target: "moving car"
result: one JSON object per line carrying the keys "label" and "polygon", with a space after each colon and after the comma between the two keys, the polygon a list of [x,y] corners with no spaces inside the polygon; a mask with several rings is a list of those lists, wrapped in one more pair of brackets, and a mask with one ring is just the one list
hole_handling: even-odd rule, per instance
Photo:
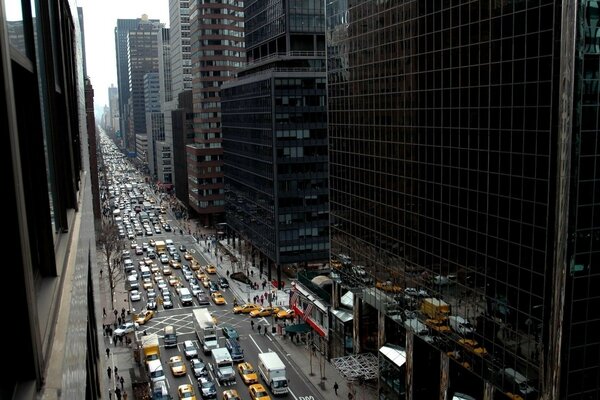
{"label": "moving car", "polygon": [[170,367],[172,372],[174,376],[185,376],[187,372],[187,370],[184,362],[181,356],[177,355],[178,356],[174,356],[170,357],[169,362]]}
{"label": "moving car", "polygon": [[222,277],[218,279],[219,286],[222,288],[229,288],[229,284],[227,279],[223,277]]}
{"label": "moving car", "polygon": [[236,329],[230,326],[224,326],[223,328],[222,326],[223,336],[230,339],[234,339],[238,340],[239,339],[239,335]]}
{"label": "moving car", "polygon": [[281,319],[293,319],[295,315],[295,313],[293,309],[291,309],[287,308],[289,309],[284,309],[280,311],[276,314],[276,318]]}
{"label": "moving car", "polygon": [[143,325],[151,319],[154,315],[154,311],[150,310],[146,310],[146,311],[141,312],[136,319],[135,322],[140,325]]}
{"label": "moving car", "polygon": [[211,294],[213,301],[216,305],[222,305],[226,304],[226,301],[222,294],[219,292],[215,292]]}
{"label": "moving car", "polygon": [[212,265],[207,265],[206,268],[206,273],[211,274],[216,274],[217,272],[216,267]]}
{"label": "moving car", "polygon": [[238,364],[238,370],[241,377],[245,384],[250,384],[257,383],[258,381],[258,377],[256,372],[250,363],[246,362],[245,362]]}
{"label": "moving car", "polygon": [[123,324],[113,331],[114,335],[118,336],[119,337],[135,331],[136,329],[136,325],[132,322],[128,322]]}
{"label": "moving car", "polygon": [[178,387],[178,391],[179,399],[183,399],[194,400],[196,399],[195,394],[193,388],[191,384],[183,384],[185,385],[181,385]]}
{"label": "moving car", "polygon": [[197,349],[192,340],[187,340],[183,342],[184,353],[187,359],[189,359],[197,357],[198,355]]}
{"label": "moving car", "polygon": [[216,387],[214,382],[209,376],[203,377],[198,378],[198,386],[200,390],[202,399],[212,399],[216,398],[217,394]]}
{"label": "moving car", "polygon": [[262,384],[254,384],[249,387],[249,391],[251,399],[254,400],[271,400],[271,398]]}
{"label": "moving car", "polygon": [[270,315],[275,314],[279,313],[279,308],[267,307],[263,307],[259,309],[251,312],[250,311],[250,316],[251,318],[272,316]]}
{"label": "moving car", "polygon": [[197,378],[208,375],[208,371],[205,363],[201,360],[197,358],[192,358],[190,361],[192,370],[194,374],[195,377]]}
{"label": "moving car", "polygon": [[245,313],[249,313],[255,310],[256,310],[260,309],[260,306],[256,304],[251,303],[247,303],[242,305],[233,308],[233,312],[236,314]]}

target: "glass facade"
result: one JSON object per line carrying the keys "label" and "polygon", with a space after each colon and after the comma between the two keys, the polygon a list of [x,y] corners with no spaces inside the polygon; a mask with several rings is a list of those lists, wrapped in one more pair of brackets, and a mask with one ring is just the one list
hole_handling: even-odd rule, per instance
{"label": "glass facade", "polygon": [[[552,393],[551,370],[541,368],[549,358],[562,364],[560,392],[553,398],[597,398],[580,396],[598,392],[600,379],[598,343],[588,335],[598,327],[597,299],[591,294],[598,276],[599,251],[598,188],[598,114],[597,1],[578,1],[578,17],[551,0],[479,2],[463,1],[417,1],[395,2],[331,0],[326,2],[332,255],[338,259],[343,285],[356,291],[371,314],[386,313],[385,324],[400,324],[414,318],[426,327],[415,341],[413,395],[425,386],[483,397],[483,381],[496,388],[497,397],[507,392],[534,399],[542,393]],[[560,53],[569,36],[562,28],[575,25],[581,30],[570,45],[575,55],[573,87],[561,86],[560,74],[572,70],[565,66],[573,56]],[[440,381],[439,369],[449,356],[449,382]],[[573,123],[565,135],[563,116],[574,113]],[[459,317],[474,327],[469,331],[448,316]],[[556,279],[568,264],[563,288]],[[558,184],[564,175],[572,177],[565,189]],[[566,303],[555,301],[555,291],[563,292]],[[571,109],[559,101],[565,97],[574,104]],[[561,237],[569,240],[563,255]],[[565,143],[572,143],[572,152],[564,152]],[[554,354],[543,354],[550,344]],[[526,384],[514,385],[523,376]],[[560,339],[552,333],[561,330]]]}
{"label": "glass facade", "polygon": [[288,73],[274,73],[259,80],[243,79],[224,89],[223,102],[223,120],[225,161],[227,222],[233,229],[249,239],[255,247],[271,260],[284,264],[303,263],[326,260],[328,256],[328,241],[327,138],[325,104],[325,78],[322,72],[319,77],[294,76]]}

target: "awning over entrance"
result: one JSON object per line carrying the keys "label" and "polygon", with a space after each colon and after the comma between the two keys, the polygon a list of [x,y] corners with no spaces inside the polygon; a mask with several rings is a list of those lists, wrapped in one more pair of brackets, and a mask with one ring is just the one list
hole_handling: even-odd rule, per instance
{"label": "awning over entrance", "polygon": [[345,378],[352,380],[361,378],[366,380],[377,379],[379,375],[378,357],[370,353],[362,353],[360,354],[331,359],[331,362]]}
{"label": "awning over entrance", "polygon": [[299,323],[301,324],[297,324],[286,326],[285,329],[286,333],[306,333],[311,331],[311,330],[310,326],[306,323]]}
{"label": "awning over entrance", "polygon": [[405,364],[406,360],[406,353],[405,349],[398,346],[387,345],[380,347],[379,352],[399,367]]}

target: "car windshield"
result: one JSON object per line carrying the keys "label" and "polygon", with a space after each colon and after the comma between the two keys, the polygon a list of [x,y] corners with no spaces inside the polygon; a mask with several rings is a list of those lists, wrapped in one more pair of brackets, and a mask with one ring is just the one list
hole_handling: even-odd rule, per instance
{"label": "car windshield", "polygon": [[264,397],[268,395],[266,391],[256,391],[256,397]]}
{"label": "car windshield", "polygon": [[244,371],[243,369],[243,374],[253,374],[256,372],[252,369],[245,369]]}
{"label": "car windshield", "polygon": [[273,388],[277,388],[286,387],[288,386],[287,381],[274,381],[272,382]]}
{"label": "car windshield", "polygon": [[214,387],[214,384],[212,382],[208,381],[204,381],[203,383],[202,381],[202,388],[206,388],[209,389]]}

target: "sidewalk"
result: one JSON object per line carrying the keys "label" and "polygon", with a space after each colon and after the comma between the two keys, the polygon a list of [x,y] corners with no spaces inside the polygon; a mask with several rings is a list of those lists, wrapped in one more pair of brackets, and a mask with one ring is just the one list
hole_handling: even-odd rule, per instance
{"label": "sidewalk", "polygon": [[[98,368],[101,376],[102,387],[101,392],[102,397],[108,399],[109,397],[109,389],[112,393],[112,400],[118,400],[114,390],[117,386],[121,389],[122,399],[133,399],[132,378],[135,374],[134,369],[135,363],[133,356],[132,349],[124,344],[114,343],[112,337],[105,336],[103,326],[108,323],[114,331],[114,325],[123,308],[126,310],[125,316],[126,322],[131,321],[131,316],[126,315],[129,308],[127,293],[124,287],[124,281],[118,282],[115,289],[114,306],[111,303],[110,293],[105,255],[101,251],[97,251],[98,268],[104,271],[101,278],[98,270],[94,278],[98,284],[100,302],[103,309],[96,314],[99,320],[97,322],[99,331],[103,336],[99,338],[98,343],[102,361]],[[123,377],[123,387],[116,379],[114,372],[116,366],[119,378]],[[109,380],[107,372],[109,366],[113,372]],[[106,349],[109,349],[110,356],[107,356]],[[113,313],[116,308],[118,317]],[[106,311],[106,317],[103,316],[103,311]]]}
{"label": "sidewalk", "polygon": [[[377,397],[375,391],[366,387],[354,387],[348,384],[346,380],[333,365],[322,357],[320,353],[313,353],[311,366],[311,356],[306,344],[302,343],[298,344],[291,341],[287,335],[274,334],[269,328],[269,335],[287,357],[290,364],[295,365],[299,373],[306,377],[306,381],[311,383],[317,393],[321,393],[322,399],[335,398],[333,386],[337,382],[339,387],[337,397],[344,400],[351,398],[358,399],[373,399]],[[259,290],[250,289],[248,285],[229,278],[230,289],[240,304],[252,301],[253,297],[263,295],[268,290],[276,294],[273,306],[289,307],[289,291],[292,286],[290,279],[282,275],[282,279],[285,283],[285,290],[274,289],[269,282],[264,291],[261,284]],[[208,260],[217,267],[217,275],[225,277],[228,272],[234,271],[228,256],[223,256],[223,261],[217,262],[214,250],[214,246],[201,239],[196,245],[196,249]],[[252,280],[260,283],[267,276],[260,277],[258,268],[250,265],[249,270],[255,271]],[[227,241],[223,239],[220,243],[239,259],[240,255],[231,245],[227,245]],[[197,231],[206,236],[211,236],[215,232],[198,226]],[[323,371],[323,379],[320,378]],[[353,395],[349,397],[351,390]]]}

